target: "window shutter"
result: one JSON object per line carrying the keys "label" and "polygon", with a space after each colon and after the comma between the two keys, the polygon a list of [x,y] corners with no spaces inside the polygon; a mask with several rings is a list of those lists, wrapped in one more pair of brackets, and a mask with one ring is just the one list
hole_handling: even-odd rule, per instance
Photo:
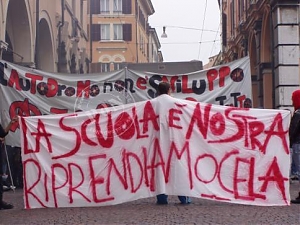
{"label": "window shutter", "polygon": [[96,71],[94,72],[101,72],[101,63],[99,63],[101,62],[97,63],[96,67]]}
{"label": "window shutter", "polygon": [[91,6],[90,4],[91,10],[90,8],[91,14],[100,14],[100,0],[91,0]]}
{"label": "window shutter", "polygon": [[99,62],[95,63],[91,63],[91,73],[97,73],[101,72],[101,63]]}
{"label": "window shutter", "polygon": [[137,0],[135,2],[135,13],[137,19],[138,17],[138,4]]}
{"label": "window shutter", "polygon": [[92,24],[91,35],[91,40],[94,41],[100,41],[101,39],[101,33],[100,24]]}
{"label": "window shutter", "polygon": [[123,0],[122,3],[122,13],[125,14],[131,14],[132,10],[132,7],[131,0]]}
{"label": "window shutter", "polygon": [[132,41],[132,24],[123,24],[123,37],[124,41]]}

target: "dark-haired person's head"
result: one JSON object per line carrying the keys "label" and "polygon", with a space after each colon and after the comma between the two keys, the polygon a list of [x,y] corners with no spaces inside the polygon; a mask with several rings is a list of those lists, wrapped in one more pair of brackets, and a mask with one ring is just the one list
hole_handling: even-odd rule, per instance
{"label": "dark-haired person's head", "polygon": [[158,96],[163,94],[167,94],[170,95],[170,90],[171,92],[170,85],[168,82],[160,82],[157,89],[157,94]]}

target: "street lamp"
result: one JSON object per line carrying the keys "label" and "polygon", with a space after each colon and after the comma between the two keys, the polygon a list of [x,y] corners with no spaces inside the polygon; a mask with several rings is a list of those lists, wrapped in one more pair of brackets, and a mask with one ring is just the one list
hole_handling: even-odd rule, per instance
{"label": "street lamp", "polygon": [[161,36],[161,38],[167,38],[166,29],[165,25],[164,27],[163,25],[163,32]]}

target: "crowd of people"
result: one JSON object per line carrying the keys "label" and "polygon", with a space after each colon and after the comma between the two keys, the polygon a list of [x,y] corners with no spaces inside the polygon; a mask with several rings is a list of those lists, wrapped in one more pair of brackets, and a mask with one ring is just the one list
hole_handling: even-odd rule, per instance
{"label": "crowd of people", "polygon": [[2,189],[0,191],[1,202],[0,206],[0,210],[3,209],[8,209],[13,208],[13,205],[11,204],[6,203],[3,199],[3,192],[7,191],[11,191],[17,188],[23,188],[23,182],[21,153],[21,149],[20,147],[5,145],[4,140],[2,137],[0,140],[0,152],[1,156],[0,159],[2,160],[1,165],[2,165],[0,171],[0,181]]}
{"label": "crowd of people", "polygon": [[[10,130],[11,126],[16,122],[17,122],[17,116],[10,121],[10,123],[4,128],[1,124],[0,127],[0,156],[0,210],[3,209],[12,209],[13,205],[8,203],[3,200],[3,195],[4,187],[6,187],[6,189],[14,188],[13,183],[14,177],[13,179],[11,167],[10,162],[14,165],[16,164],[13,161],[9,160],[9,156],[14,152],[12,151],[8,151],[6,148],[4,139]],[[19,157],[20,155],[19,161],[21,164],[21,154],[20,156],[21,151],[19,151]],[[18,165],[21,166],[22,169],[22,165]],[[22,180],[22,176],[21,174],[21,178]]]}

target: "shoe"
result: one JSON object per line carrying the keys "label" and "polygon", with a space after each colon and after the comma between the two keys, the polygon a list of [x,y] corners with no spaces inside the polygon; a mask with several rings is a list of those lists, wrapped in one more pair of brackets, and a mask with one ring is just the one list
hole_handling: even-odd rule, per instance
{"label": "shoe", "polygon": [[295,200],[291,200],[291,203],[294,204],[300,204],[300,198],[296,198]]}
{"label": "shoe", "polygon": [[7,191],[11,190],[11,188],[5,185],[3,185],[3,190],[4,192]]}
{"label": "shoe", "polygon": [[156,204],[159,205],[167,205],[169,203],[167,202],[158,202],[157,200]]}
{"label": "shoe", "polygon": [[182,202],[179,204],[186,205],[192,203],[190,202]]}
{"label": "shoe", "polygon": [[187,196],[178,196],[179,200],[180,200],[180,204],[190,204],[191,202],[191,198]]}
{"label": "shoe", "polygon": [[164,194],[160,194],[156,196],[156,201],[157,199],[156,204],[159,205],[167,205],[168,203],[168,195]]}
{"label": "shoe", "polygon": [[296,175],[291,175],[290,179],[294,181],[294,180],[298,180],[298,176]]}
{"label": "shoe", "polygon": [[294,204],[300,204],[300,193],[299,191],[298,197],[295,198],[295,200],[291,200],[291,203]]}
{"label": "shoe", "polygon": [[4,209],[12,209],[14,206],[11,204],[7,203],[3,201],[0,203],[0,210],[2,209],[6,210]]}

